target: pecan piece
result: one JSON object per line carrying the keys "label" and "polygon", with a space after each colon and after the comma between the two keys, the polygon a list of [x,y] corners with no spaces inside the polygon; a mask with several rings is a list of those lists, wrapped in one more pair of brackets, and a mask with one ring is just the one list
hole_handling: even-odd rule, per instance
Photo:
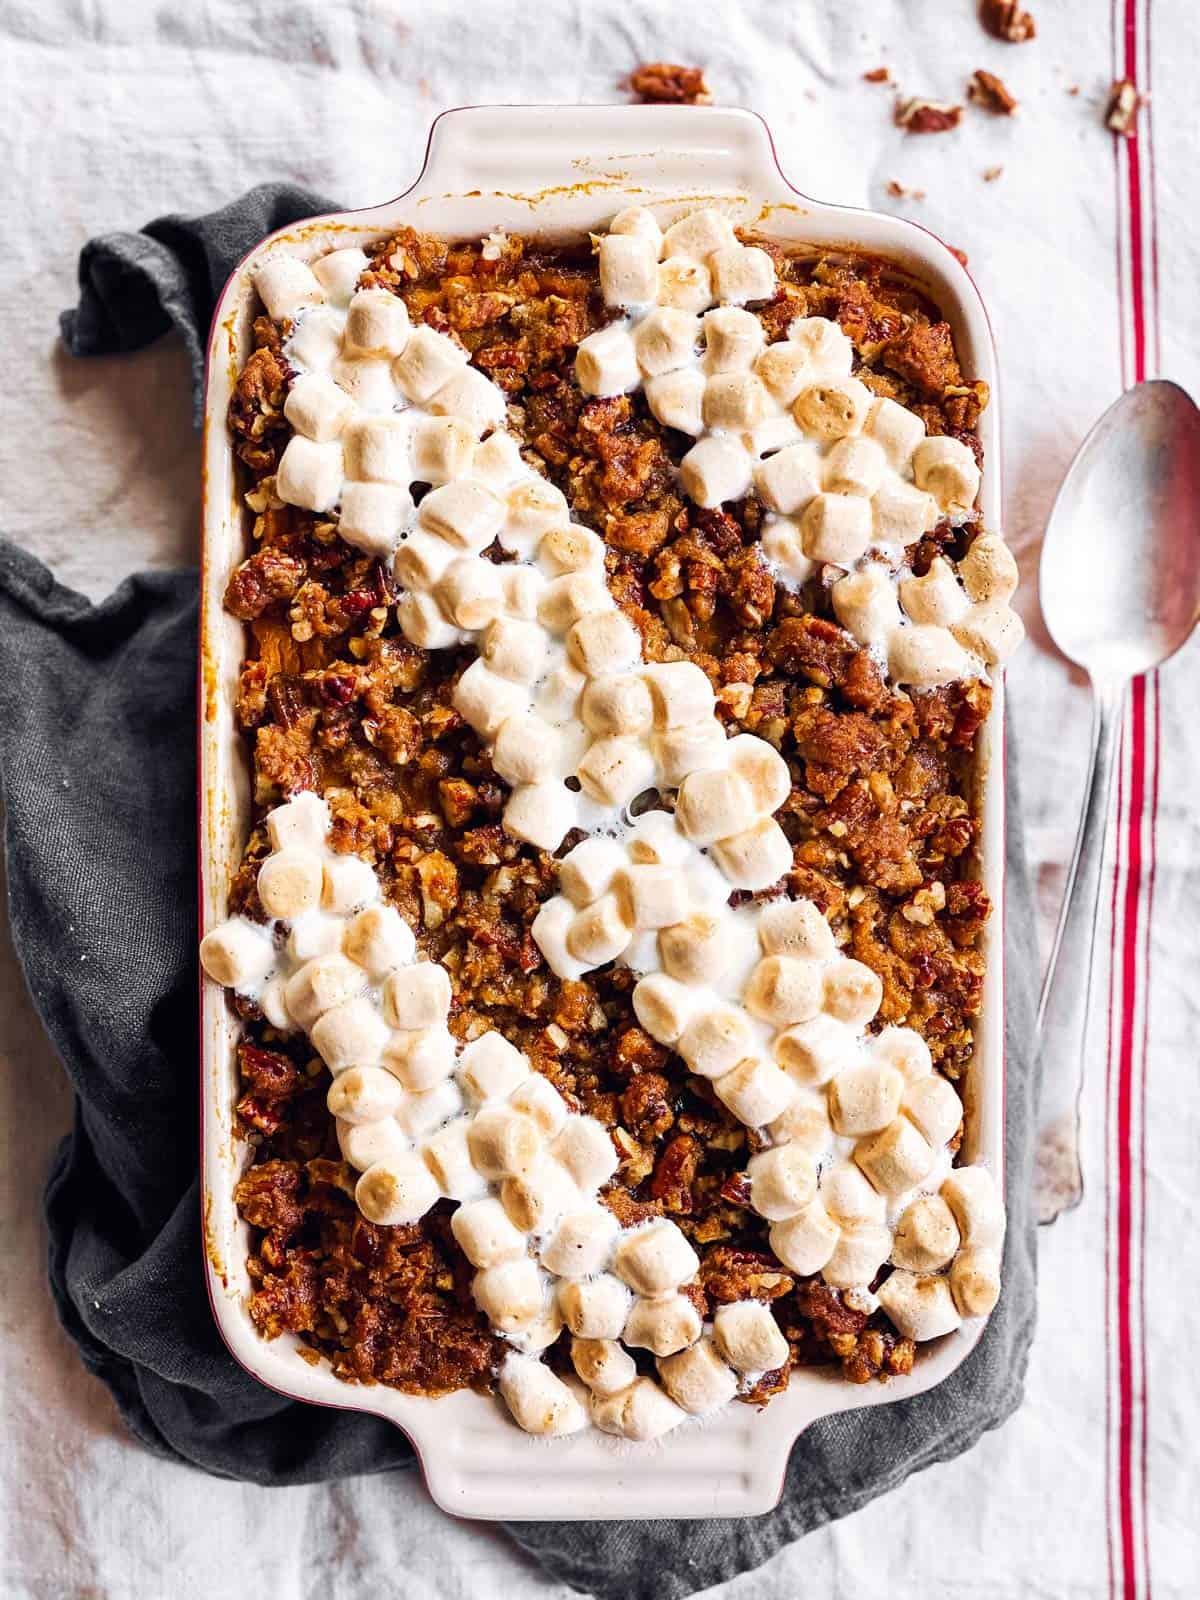
{"label": "pecan piece", "polygon": [[977,69],[968,83],[968,97],[984,109],[998,115],[1012,116],[1019,103],[998,76],[983,69]]}
{"label": "pecan piece", "polygon": [[1105,116],[1106,126],[1115,133],[1127,138],[1132,136],[1135,131],[1137,114],[1145,98],[1130,79],[1124,79],[1112,83]]}
{"label": "pecan piece", "polygon": [[1036,26],[1032,14],[1021,7],[1016,0],[983,0],[980,9],[980,19],[985,31],[1001,41],[1013,43],[1027,42],[1036,36]]}
{"label": "pecan piece", "polygon": [[926,134],[950,131],[960,124],[964,108],[960,105],[938,103],[925,99],[915,97],[897,102],[894,118],[897,125],[914,134]]}
{"label": "pecan piece", "polygon": [[660,62],[643,64],[630,75],[629,87],[637,99],[643,103],[700,105],[711,103],[712,96],[701,68]]}

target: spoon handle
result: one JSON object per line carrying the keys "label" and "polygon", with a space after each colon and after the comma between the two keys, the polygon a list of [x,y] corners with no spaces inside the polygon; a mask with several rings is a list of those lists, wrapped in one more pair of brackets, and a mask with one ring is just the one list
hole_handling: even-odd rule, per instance
{"label": "spoon handle", "polygon": [[1083,1186],[1079,1155],[1079,1103],[1095,974],[1095,950],[1099,918],[1099,900],[1111,802],[1116,753],[1127,679],[1094,682],[1092,748],[1084,806],[1039,1006],[1038,1035],[1041,1074],[1034,1176],[1035,1207],[1039,1222],[1048,1223],[1081,1201]]}

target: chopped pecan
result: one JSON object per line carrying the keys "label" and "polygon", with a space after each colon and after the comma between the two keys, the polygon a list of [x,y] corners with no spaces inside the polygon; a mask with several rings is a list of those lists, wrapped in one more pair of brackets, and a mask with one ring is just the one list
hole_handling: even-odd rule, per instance
{"label": "chopped pecan", "polygon": [[224,596],[224,605],[238,620],[247,621],[257,618],[275,602],[292,599],[304,580],[306,572],[305,562],[300,558],[274,546],[267,546],[257,551],[235,568],[228,581]]}
{"label": "chopped pecan", "polygon": [[1018,102],[998,76],[983,69],[976,69],[968,85],[968,96],[974,102],[990,112],[1001,115],[1012,115],[1018,107]]}
{"label": "chopped pecan", "polygon": [[915,97],[897,103],[894,118],[897,125],[914,134],[925,134],[945,132],[957,128],[962,118],[964,108],[960,105],[939,103]]}
{"label": "chopped pecan", "polygon": [[1109,129],[1124,137],[1132,137],[1136,129],[1137,114],[1146,97],[1139,92],[1132,80],[1124,79],[1112,83],[1105,115],[1105,123]]}
{"label": "chopped pecan", "polygon": [[701,105],[711,103],[712,97],[702,69],[663,62],[643,64],[630,75],[629,85],[632,92],[642,103]]}
{"label": "chopped pecan", "polygon": [[980,8],[980,19],[985,30],[994,37],[1002,41],[1013,43],[1027,42],[1036,36],[1036,26],[1033,16],[1015,0],[982,0]]}

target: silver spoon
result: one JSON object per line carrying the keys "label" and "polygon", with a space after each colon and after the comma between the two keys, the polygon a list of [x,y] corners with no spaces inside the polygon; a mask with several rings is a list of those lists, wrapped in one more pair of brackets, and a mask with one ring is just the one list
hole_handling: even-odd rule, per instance
{"label": "silver spoon", "polygon": [[1078,1145],[1078,1111],[1092,986],[1101,872],[1113,784],[1114,761],[1127,688],[1132,678],[1159,666],[1186,642],[1200,613],[1200,412],[1185,391],[1166,380],[1131,387],[1103,416],[1082,444],[1059,491],[1047,527],[1040,564],[1040,601],[1047,628],[1062,653],[1089,673],[1094,695],[1092,746],[1085,802],[1038,1012],[1042,1072],[1035,1165],[1035,1202],[1040,1222],[1051,1222],[1083,1196]]}

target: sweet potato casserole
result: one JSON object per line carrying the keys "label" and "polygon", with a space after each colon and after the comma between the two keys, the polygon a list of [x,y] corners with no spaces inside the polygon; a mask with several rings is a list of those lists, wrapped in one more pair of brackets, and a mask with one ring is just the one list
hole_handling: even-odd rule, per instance
{"label": "sweet potato casserole", "polygon": [[428,1395],[498,1388],[523,1428],[561,1434],[586,1424],[644,1439],[733,1398],[760,1404],[786,1387],[791,1366],[833,1362],[855,1384],[907,1375],[918,1345],[995,1304],[1004,1213],[985,1169],[955,1165],[984,972],[976,750],[996,668],[1018,641],[1012,556],[974,509],[983,455],[975,429],[988,389],[961,371],[949,325],[885,260],[811,252],[736,233],[719,211],[684,212],[667,229],[640,207],[572,248],[503,235],[457,244],[408,232],[310,262],[276,254],[259,271],[262,310],[229,412],[253,538],[224,595],[247,635],[236,710],[252,765],[256,823],[203,962],[241,1017],[239,1126],[252,1152],[236,1200],[252,1234],[250,1315],[264,1338],[290,1332],[341,1378]]}

